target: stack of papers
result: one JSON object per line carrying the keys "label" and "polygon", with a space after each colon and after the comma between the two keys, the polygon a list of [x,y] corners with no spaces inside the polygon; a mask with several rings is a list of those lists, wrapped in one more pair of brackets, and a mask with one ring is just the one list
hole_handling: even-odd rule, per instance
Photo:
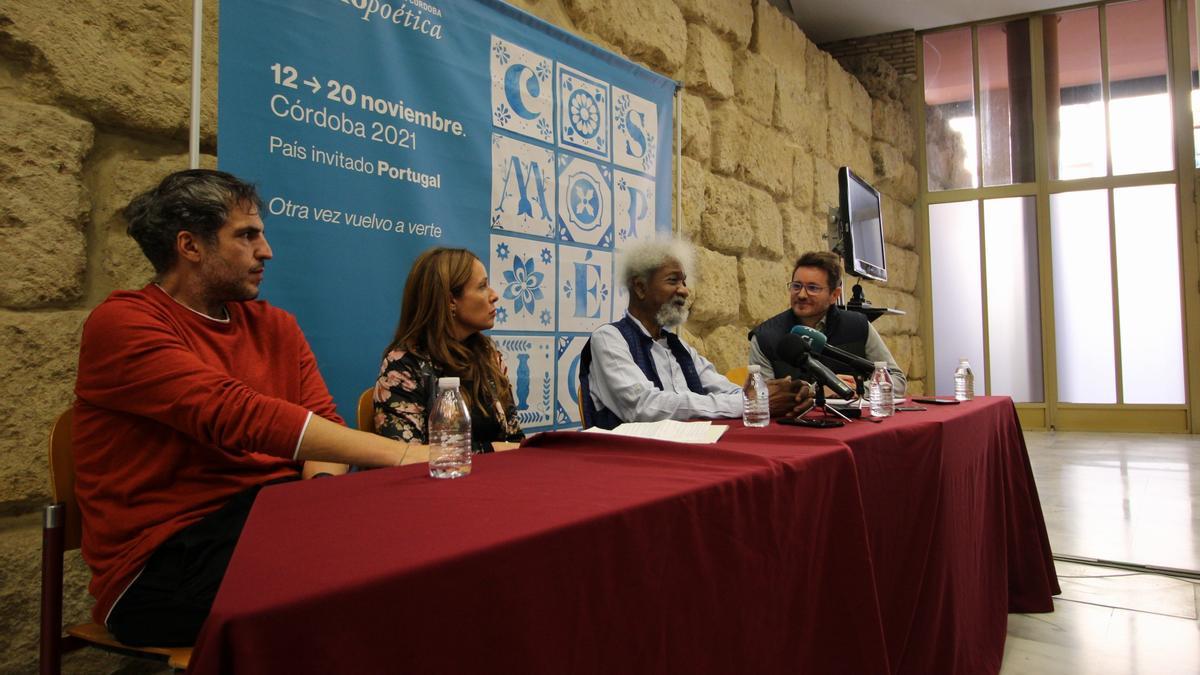
{"label": "stack of papers", "polygon": [[671,420],[663,420],[656,422],[646,422],[624,423],[611,430],[594,427],[586,429],[586,433],[597,433],[687,443],[709,444],[717,442],[728,427],[723,425],[713,425],[711,421],[682,422]]}

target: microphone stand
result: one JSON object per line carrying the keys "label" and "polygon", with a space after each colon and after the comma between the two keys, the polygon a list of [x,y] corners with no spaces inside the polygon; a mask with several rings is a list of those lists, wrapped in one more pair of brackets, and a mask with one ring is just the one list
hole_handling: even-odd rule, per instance
{"label": "microphone stand", "polygon": [[[822,413],[822,426],[831,428],[843,426],[851,420],[835,408],[827,403],[826,398],[824,393],[825,387],[824,383],[818,381],[814,385],[814,405],[812,410],[820,409]],[[833,419],[830,414],[831,412],[842,420]],[[811,355],[807,355],[810,360]]]}

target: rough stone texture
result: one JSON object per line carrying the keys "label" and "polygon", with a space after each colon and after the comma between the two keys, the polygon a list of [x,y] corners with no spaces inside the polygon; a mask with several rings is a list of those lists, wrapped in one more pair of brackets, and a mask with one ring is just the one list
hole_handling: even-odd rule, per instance
{"label": "rough stone texture", "polygon": [[87,207],[87,192],[80,176],[83,161],[93,143],[93,126],[56,108],[10,98],[0,98],[0,307],[29,308],[69,302],[82,295],[86,260],[86,237],[82,231]]}
{"label": "rough stone texture", "polygon": [[[40,598],[40,588],[41,540],[40,514],[30,514],[8,520],[0,529],[0,567],[8,578],[21,583],[0,583],[0,605],[6,609],[0,616],[0,673],[31,673],[37,671],[38,625],[35,621],[26,621],[23,615],[12,610],[25,607],[36,613]],[[76,623],[90,620],[89,614],[93,601],[87,593],[86,586],[90,576],[78,552],[74,551],[64,555],[63,622]],[[113,672],[113,666],[120,663],[119,659],[102,660],[109,667],[105,672]],[[63,672],[81,672],[77,663],[70,663]],[[98,652],[90,649],[91,653],[87,660],[96,660]],[[85,667],[86,672],[98,672],[89,667]]]}
{"label": "rough stone texture", "polygon": [[[128,198],[183,162],[182,144],[187,128],[191,6],[159,0],[82,0],[71,3],[7,0],[0,5],[0,109],[0,202],[0,237],[14,236],[14,216],[44,240],[69,241],[71,250],[30,268],[39,276],[72,289],[38,305],[37,311],[0,311],[0,473],[0,599],[5,609],[0,641],[0,673],[33,671],[36,618],[36,510],[45,500],[44,435],[51,416],[70,401],[79,328],[88,310],[114,288],[140,286],[151,273],[117,214]],[[707,249],[696,273],[693,320],[682,336],[723,371],[746,364],[748,322],[775,314],[786,300],[781,284],[799,252],[825,249],[826,212],[837,200],[836,165],[859,166],[870,139],[896,149],[904,160],[895,175],[874,182],[884,193],[889,252],[896,260],[913,260],[912,204],[917,191],[912,123],[885,73],[860,77],[877,97],[865,105],[859,86],[768,2],[748,0],[514,0],[517,5],[562,28],[677,79],[686,80],[687,68],[700,65],[682,102],[683,157],[680,161],[682,216],[676,231]],[[875,303],[907,310],[909,316],[879,320],[891,344],[911,360],[910,391],[921,392],[925,368],[918,299],[902,291],[904,270],[898,280],[867,293]],[[216,141],[216,1],[209,0],[206,13],[202,139],[211,152]],[[929,166],[947,181],[962,180],[962,144],[942,126],[929,134],[936,151]],[[136,672],[123,662],[87,649],[67,662],[71,672]],[[82,589],[87,576],[75,555],[70,569],[68,618],[83,618],[91,602]],[[830,117],[851,130],[847,157],[829,157]],[[0,290],[6,282],[12,246],[0,238]],[[27,109],[38,116],[40,130],[13,118]],[[16,148],[54,161],[24,163]],[[689,23],[705,51],[691,54]],[[55,235],[69,221],[74,238]],[[53,266],[65,260],[75,267],[65,273]],[[32,256],[45,252],[25,246]]]}
{"label": "rough stone texture", "polygon": [[772,124],[775,109],[776,77],[776,70],[770,61],[752,52],[740,52],[734,61],[736,100],[746,114],[758,122],[765,124]]}
{"label": "rough stone texture", "polygon": [[900,167],[899,175],[887,176],[877,176],[875,186],[881,193],[886,194],[905,204],[910,205],[915,203],[919,189],[918,178],[915,167],[906,163]]}
{"label": "rough stone texture", "polygon": [[781,73],[777,80],[778,93],[773,117],[774,125],[782,130],[800,146],[822,156],[828,154],[827,137],[829,122],[829,113],[825,106],[823,97],[806,88],[803,81]]}
{"label": "rough stone texture", "polygon": [[770,195],[764,192],[752,189],[749,193],[749,202],[751,223],[753,228],[753,237],[751,243],[751,253],[761,258],[778,259],[783,254],[782,225],[782,217],[778,207]]}
{"label": "rough stone texture", "polygon": [[687,56],[684,77],[684,82],[689,91],[720,100],[731,98],[735,92],[733,80],[733,55],[728,45],[704,26],[690,23],[687,27]]}
{"label": "rough stone texture", "polygon": [[750,122],[733,103],[725,103],[711,110],[712,138],[712,169],[716,174],[733,175],[737,172],[746,137],[746,127]]}
{"label": "rough stone texture", "polygon": [[922,380],[908,379],[907,386],[906,396],[911,397],[928,395],[926,388],[926,383]]}
{"label": "rough stone texture", "polygon": [[906,312],[905,316],[897,316],[889,315],[880,318],[873,324],[881,335],[904,334],[917,334],[919,330],[921,312],[919,304],[914,296],[864,282],[865,292],[868,299],[877,306],[896,308]]}
{"label": "rough stone texture", "polygon": [[827,75],[830,63],[833,59],[829,54],[821,50],[809,40],[805,46],[805,74],[808,89],[818,96],[824,105],[827,89]]}
{"label": "rough stone texture", "polygon": [[748,120],[742,127],[746,135],[741,139],[743,146],[738,161],[739,173],[747,182],[767,190],[778,197],[786,197],[793,189],[793,146],[787,142],[785,135],[769,127]]}
{"label": "rough stone texture", "polygon": [[697,21],[703,23],[715,32],[728,38],[739,48],[744,49],[749,45],[753,28],[754,14],[751,0],[674,0],[688,21]]}
{"label": "rough stone texture", "polygon": [[0,311],[0,503],[41,501],[48,496],[46,454],[46,440],[50,426],[55,417],[72,402],[80,330],[87,312],[77,310],[39,313]]}
{"label": "rough stone texture", "polygon": [[681,130],[682,154],[703,162],[708,160],[711,150],[711,143],[712,127],[708,109],[703,98],[689,93],[683,92],[681,102],[682,119],[681,124]]}
{"label": "rough stone texture", "polygon": [[914,292],[918,284],[920,273],[920,258],[916,253],[885,243],[885,254],[887,262],[888,276],[888,285],[893,288],[908,293]]}
{"label": "rough stone texture", "polygon": [[[852,148],[851,155],[845,163],[858,175],[871,183],[875,182],[876,178],[874,162],[871,153],[871,142],[867,137],[855,132],[852,141]],[[836,161],[836,157],[831,159]]]}
{"label": "rough stone texture", "polygon": [[907,376],[911,366],[911,336],[907,335],[892,335],[884,339],[884,341],[897,363]]}
{"label": "rough stone texture", "polygon": [[710,174],[706,177],[705,190],[705,208],[702,218],[703,243],[714,250],[733,255],[741,255],[747,251],[752,235],[753,227],[749,216],[750,196],[750,188],[735,180]]}
{"label": "rough stone texture", "polygon": [[798,207],[804,209],[809,209],[812,205],[814,181],[814,166],[812,156],[798,149],[794,152],[793,171],[793,183],[791,197],[792,202]]}
{"label": "rough stone texture", "polygon": [[899,74],[893,66],[881,57],[871,54],[840,59],[839,64],[857,79],[871,98],[877,100],[881,99],[902,100],[902,95],[899,82]]}
{"label": "rough stone texture", "polygon": [[924,340],[919,336],[912,336],[912,343],[911,363],[908,375],[914,379],[925,379],[927,375]]}
{"label": "rough stone texture", "polygon": [[718,371],[724,373],[735,367],[745,366],[748,362],[749,348],[748,327],[740,325],[723,325],[707,333],[703,338],[706,351],[706,356],[714,365]]}
{"label": "rough stone texture", "polygon": [[839,206],[838,167],[823,158],[815,158],[814,163],[814,179],[815,187],[812,207],[812,211],[819,221],[824,218],[831,208],[835,210]]}
{"label": "rough stone texture", "polygon": [[845,165],[850,163],[850,159],[855,156],[856,133],[846,117],[837,112],[831,112],[829,120],[826,156],[834,163],[838,165]]}
{"label": "rough stone texture", "polygon": [[902,248],[911,249],[916,245],[913,212],[912,208],[901,204],[891,197],[885,195],[882,197],[884,214],[884,233],[886,242]]}
{"label": "rough stone texture", "polygon": [[874,138],[894,145],[903,155],[906,160],[912,160],[916,147],[916,139],[910,114],[905,106],[898,100],[872,100],[872,129]]}
{"label": "rough stone texture", "polygon": [[741,316],[748,325],[755,325],[778,313],[786,306],[787,300],[784,286],[789,279],[790,265],[777,261],[765,261],[752,258],[741,258],[738,267],[742,290]]}
{"label": "rough stone texture", "polygon": [[826,227],[818,227],[811,214],[807,211],[798,209],[786,203],[781,205],[781,212],[783,223],[784,261],[790,265],[804,252],[816,250],[828,250],[828,244],[822,236],[826,232]]}
{"label": "rough stone texture", "polygon": [[705,355],[705,345],[703,340],[692,330],[698,323],[690,320],[689,322],[680,328],[678,335],[685,343],[693,347],[701,355]]}
{"label": "rough stone texture", "polygon": [[683,64],[689,41],[688,30],[682,14],[676,6],[668,2],[643,2],[639,0],[563,0],[564,8],[577,27],[595,34],[618,47],[626,56],[642,61],[651,67],[669,73],[675,71]]}
{"label": "rough stone texture", "polygon": [[737,266],[737,259],[702,247],[696,247],[696,275],[698,279],[694,285],[690,319],[699,323],[718,324],[728,323],[737,319],[740,305]]}
{"label": "rough stone texture", "polygon": [[[37,96],[40,102],[55,103],[105,126],[182,139],[186,137],[189,113],[191,63],[192,3],[131,0],[82,0],[50,6],[35,0],[11,0],[0,5],[0,58],[11,60],[26,72],[24,92]],[[217,79],[217,1],[205,4],[202,76],[202,136],[209,145],[215,138]]]}
{"label": "rough stone texture", "polygon": [[699,162],[687,157],[683,157],[681,181],[682,185],[682,211],[683,221],[680,225],[680,231],[685,240],[697,243],[702,237],[702,217],[706,206],[705,189],[707,173]]}
{"label": "rough stone texture", "polygon": [[896,180],[901,177],[908,162],[900,151],[888,143],[880,141],[874,141],[871,146],[871,153],[873,161],[875,175],[880,179]]}
{"label": "rough stone texture", "polygon": [[769,3],[761,0],[755,4],[757,34],[751,45],[751,50],[762,55],[784,71],[799,72],[805,69],[811,43],[797,24]]}

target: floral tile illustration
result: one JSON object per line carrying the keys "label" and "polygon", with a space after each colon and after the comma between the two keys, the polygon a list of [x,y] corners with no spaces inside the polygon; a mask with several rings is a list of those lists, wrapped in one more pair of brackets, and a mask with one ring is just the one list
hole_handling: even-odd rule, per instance
{"label": "floral tile illustration", "polygon": [[559,146],[606,161],[611,157],[609,84],[559,63],[557,72],[558,142]]}
{"label": "floral tile illustration", "polygon": [[554,331],[554,323],[556,276],[555,244],[492,234],[490,241],[489,280],[499,296],[494,329],[501,330]]}
{"label": "floral tile illustration", "polygon": [[550,426],[553,421],[552,412],[554,404],[554,360],[552,353],[555,338],[551,336],[521,335],[492,336],[506,364],[511,385],[518,419],[526,433]]}
{"label": "floral tile illustration", "polygon": [[558,383],[554,422],[558,428],[568,427],[581,424],[579,409],[579,365],[581,352],[588,339],[587,337],[559,335],[556,342],[556,353],[558,373]]}
{"label": "floral tile illustration", "polygon": [[612,253],[564,245],[560,245],[558,268],[558,330],[566,332],[590,332],[611,320],[612,292]]}
{"label": "floral tile illustration", "polygon": [[611,247],[613,242],[612,172],[609,166],[559,153],[557,161],[558,207],[558,239],[562,241]]}
{"label": "floral tile illustration", "polygon": [[493,35],[491,39],[490,64],[491,86],[491,118],[494,126],[550,144],[554,144],[554,87],[551,81],[554,64],[552,60]]}
{"label": "floral tile illustration", "polygon": [[543,148],[498,134],[492,134],[491,210],[491,228],[527,233],[548,238],[554,238],[556,223],[555,180],[556,176],[554,152]]}
{"label": "floral tile illustration", "polygon": [[613,162],[619,166],[653,176],[656,170],[656,151],[658,138],[658,123],[657,106],[652,102],[614,86],[612,90],[613,148]]}

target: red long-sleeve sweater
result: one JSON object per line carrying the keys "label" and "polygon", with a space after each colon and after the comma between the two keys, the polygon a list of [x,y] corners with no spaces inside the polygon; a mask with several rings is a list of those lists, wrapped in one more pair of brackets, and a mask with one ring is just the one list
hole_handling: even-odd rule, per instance
{"label": "red long-sleeve sweater", "polygon": [[83,518],[82,554],[94,574],[89,588],[97,603],[92,616],[103,624],[110,610],[156,548],[171,535],[216,510],[233,495],[254,485],[297,473],[299,466],[294,457],[309,411],[342,424],[306,340],[291,314],[260,301],[227,303],[228,321],[216,321],[179,304],[156,284],[136,292],[117,291],[93,311],[84,326],[78,367],[73,435],[77,495]]}

